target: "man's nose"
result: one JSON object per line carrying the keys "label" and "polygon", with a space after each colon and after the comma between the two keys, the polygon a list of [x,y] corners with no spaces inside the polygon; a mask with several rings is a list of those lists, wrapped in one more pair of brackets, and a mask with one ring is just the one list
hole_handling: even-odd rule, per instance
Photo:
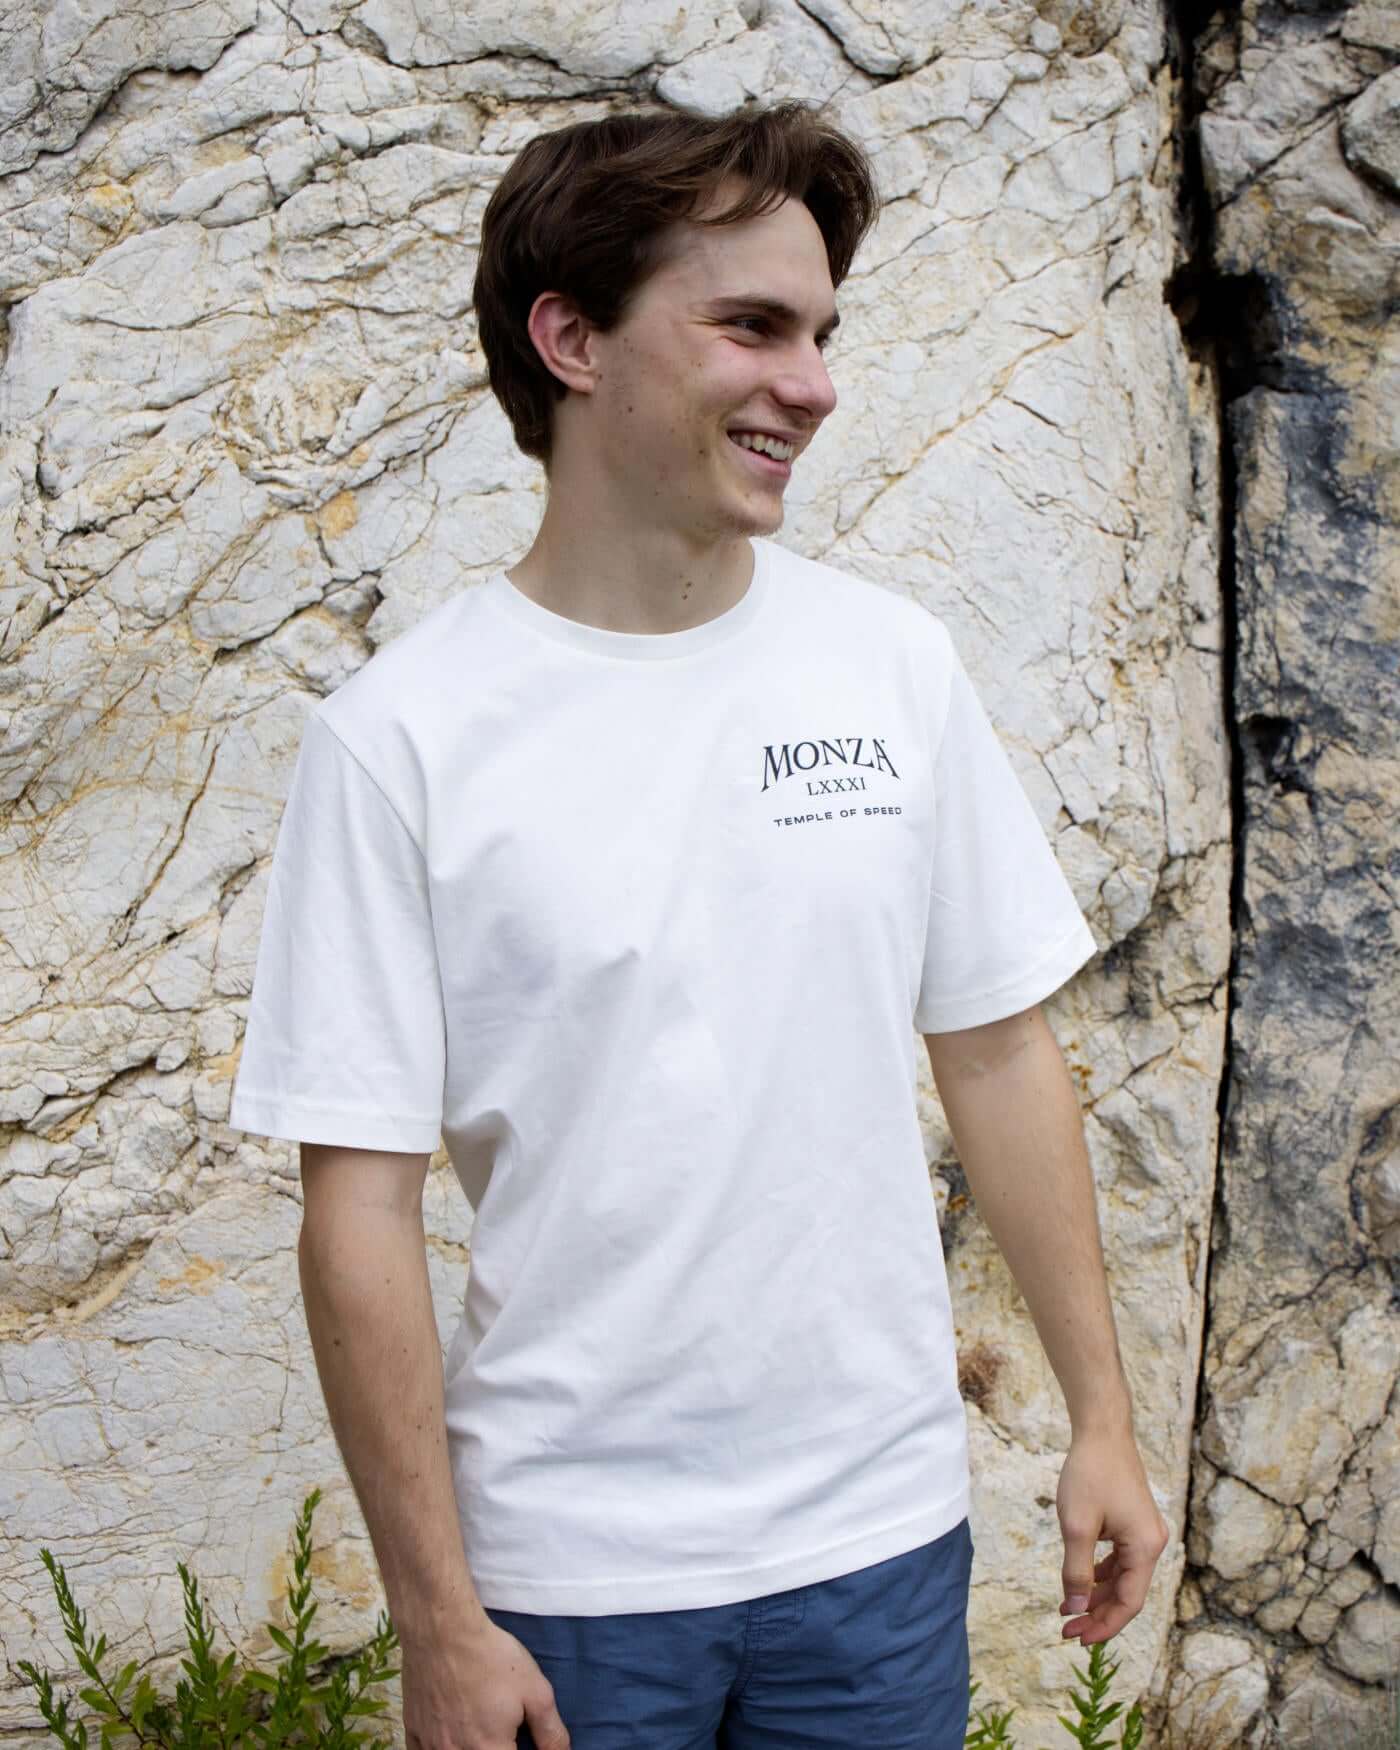
{"label": "man's nose", "polygon": [[776,398],[785,405],[804,409],[814,421],[824,419],[837,405],[837,395],[825,362],[819,350],[813,347],[807,356],[794,362],[792,368],[783,375],[775,385]]}

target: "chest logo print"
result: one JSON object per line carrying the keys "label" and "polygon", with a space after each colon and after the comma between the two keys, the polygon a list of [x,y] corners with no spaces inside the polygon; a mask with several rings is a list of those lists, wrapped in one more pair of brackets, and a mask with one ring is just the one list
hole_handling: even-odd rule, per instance
{"label": "chest logo print", "polygon": [[847,737],[765,747],[762,791],[766,792],[772,782],[826,768],[829,775],[807,777],[806,794],[817,795],[867,788],[865,777],[854,772],[840,773],[829,771],[834,764],[871,770],[881,770],[898,779],[898,775],[879,738]]}
{"label": "chest logo print", "polygon": [[[879,738],[858,736],[804,741],[779,746],[765,745],[762,791],[784,780],[805,779],[805,794],[795,805],[801,810],[807,798],[867,790],[867,772],[881,772],[896,780],[900,777]],[[899,815],[903,808],[886,802],[862,807],[853,806],[805,812],[784,813],[772,818],[775,825],[789,827],[858,816]],[[793,802],[783,797],[783,806],[793,808]]]}

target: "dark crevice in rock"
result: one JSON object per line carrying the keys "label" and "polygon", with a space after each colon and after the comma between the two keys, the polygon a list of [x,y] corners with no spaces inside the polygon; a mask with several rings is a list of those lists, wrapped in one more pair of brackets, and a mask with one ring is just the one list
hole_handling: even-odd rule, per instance
{"label": "dark crevice in rock", "polygon": [[1357,1548],[1352,1553],[1349,1564],[1360,1569],[1371,1577],[1380,1596],[1395,1600],[1400,1599],[1400,1588],[1388,1581],[1384,1573],[1370,1552],[1362,1548]]}
{"label": "dark crevice in rock", "polygon": [[1281,393],[1314,392],[1321,384],[1318,374],[1301,372],[1295,338],[1282,332],[1280,312],[1283,308],[1261,273],[1250,272],[1235,276],[1210,274],[1208,299],[1216,344],[1223,405],[1229,405],[1259,385]]}
{"label": "dark crevice in rock", "polygon": [[[1196,45],[1213,24],[1214,8],[1201,0],[1180,0],[1166,8],[1173,65],[1177,75],[1180,108],[1176,120],[1180,173],[1178,220],[1181,260],[1163,291],[1177,319],[1186,351],[1214,381],[1218,411],[1219,503],[1219,580],[1222,624],[1221,709],[1230,751],[1231,874],[1229,904],[1231,947],[1223,1058],[1217,1100],[1217,1143],[1211,1229],[1203,1278],[1202,1332],[1193,1422],[1192,1463],[1199,1462],[1199,1435],[1209,1404],[1205,1367],[1212,1334],[1212,1273],[1229,1228],[1223,1168],[1231,1116],[1235,992],[1244,906],[1245,754],[1235,709],[1238,633],[1236,521],[1239,492],[1239,460],[1228,412],[1231,401],[1256,384],[1282,354],[1281,337],[1270,331],[1268,289],[1254,276],[1230,281],[1215,270],[1215,219],[1202,164],[1198,119],[1204,102],[1197,79]],[[1190,1492],[1182,1537],[1191,1538]],[[1189,1579],[1200,1572],[1188,1557],[1183,1578]]]}
{"label": "dark crevice in rock", "polygon": [[951,1256],[981,1219],[964,1171],[955,1151],[950,1146],[929,1163],[929,1171],[938,1173],[946,1183],[948,1194],[940,1225],[945,1249]]}
{"label": "dark crevice in rock", "polygon": [[1302,724],[1290,718],[1252,713],[1239,726],[1241,738],[1251,744],[1255,757],[1252,769],[1266,773],[1278,790],[1285,792],[1298,792],[1312,797],[1314,788],[1308,771],[1295,752]]}

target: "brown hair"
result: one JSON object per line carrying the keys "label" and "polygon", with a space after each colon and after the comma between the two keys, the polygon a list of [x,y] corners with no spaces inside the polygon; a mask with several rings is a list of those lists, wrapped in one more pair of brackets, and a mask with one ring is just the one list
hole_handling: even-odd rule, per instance
{"label": "brown hair", "polygon": [[731,223],[768,210],[786,196],[805,202],[822,235],[834,287],[842,282],[881,205],[873,170],[861,147],[798,100],[711,117],[685,108],[634,110],[536,135],[518,152],[494,190],[484,212],[473,299],[492,390],[509,418],[520,450],[549,466],[554,407],[568,391],[540,358],[527,330],[529,312],[541,291],[563,292],[595,327],[606,333],[624,318],[637,291],[664,260],[668,228],[704,206],[726,176],[740,176],[749,185],[729,207],[697,221],[707,225]]}

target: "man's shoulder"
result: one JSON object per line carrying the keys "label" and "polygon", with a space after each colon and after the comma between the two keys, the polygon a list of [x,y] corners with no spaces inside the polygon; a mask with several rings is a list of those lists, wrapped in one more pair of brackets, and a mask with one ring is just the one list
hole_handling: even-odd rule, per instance
{"label": "man's shoulder", "polygon": [[782,588],[793,596],[793,609],[808,618],[821,614],[870,632],[886,633],[897,641],[926,640],[936,649],[945,650],[949,642],[948,629],[934,608],[918,595],[894,582],[880,580],[862,573],[844,559],[814,558],[768,540],[771,567]]}
{"label": "man's shoulder", "polygon": [[317,706],[314,714],[387,796],[420,844],[427,816],[432,746],[440,739],[442,721],[452,716],[462,698],[473,692],[473,675],[490,668],[491,656],[484,646],[490,634],[476,585],[437,605],[383,646]]}
{"label": "man's shoulder", "polygon": [[479,638],[480,606],[476,587],[465,589],[432,608],[374,652],[367,661],[323,700],[317,713],[352,746],[362,737],[372,738],[395,725],[408,727],[416,711],[469,668]]}

